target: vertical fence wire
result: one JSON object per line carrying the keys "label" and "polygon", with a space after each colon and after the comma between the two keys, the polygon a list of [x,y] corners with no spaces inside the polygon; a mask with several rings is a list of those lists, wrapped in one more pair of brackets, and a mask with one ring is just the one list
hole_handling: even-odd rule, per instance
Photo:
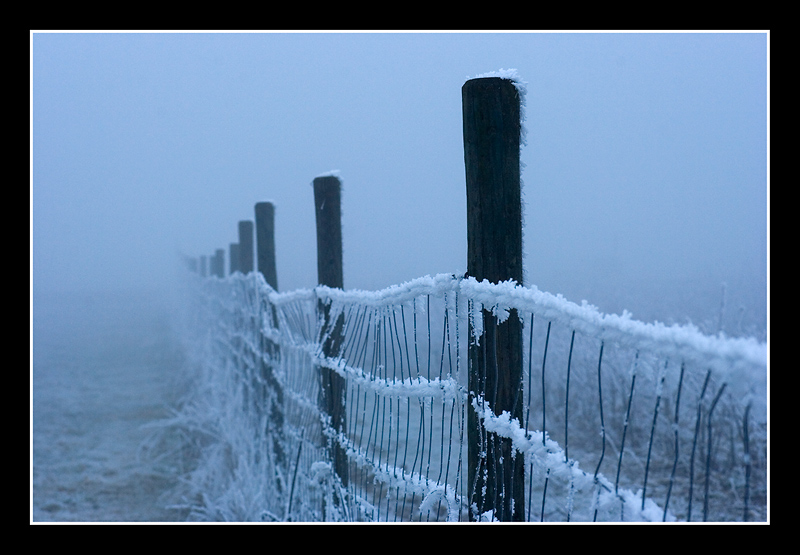
{"label": "vertical fence wire", "polygon": [[703,522],[707,521],[709,504],[710,479],[711,469],[711,464],[713,453],[712,428],[712,419],[713,413],[728,383],[723,383],[715,396],[709,409],[707,423],[707,440],[706,461],[705,474],[704,493]]}
{"label": "vertical fence wire", "polygon": [[701,428],[703,400],[711,375],[710,369],[706,374],[706,376],[697,403],[697,409],[695,425],[690,461],[689,484],[687,514],[687,521],[691,521],[693,496],[694,472],[694,467],[695,457],[699,433]]}
{"label": "vertical fence wire", "polygon": [[751,463],[749,439],[749,414],[752,404],[748,403],[744,413],[743,422],[743,440],[744,452],[745,474],[744,508],[743,513],[743,521],[746,522],[749,520],[748,511],[750,488]]}
{"label": "vertical fence wire", "polygon": [[644,481],[642,489],[642,498],[641,509],[644,510],[647,490],[647,484],[652,454],[652,450],[658,416],[660,402],[661,400],[668,362],[669,361],[665,361],[663,369],[658,377],[658,383],[656,393],[656,401],[653,413],[653,417],[650,434],[644,477]]}
{"label": "vertical fence wire", "polygon": [[625,417],[623,424],[622,438],[620,443],[619,456],[615,481],[615,495],[619,495],[619,485],[620,475],[622,467],[622,463],[625,450],[625,442],[631,413],[631,409],[633,400],[639,354],[637,350],[631,370],[631,381]]}
{"label": "vertical fence wire", "polygon": [[674,456],[671,474],[670,475],[669,484],[666,497],[664,504],[664,511],[662,521],[666,521],[670,497],[675,480],[679,457],[679,419],[680,397],[685,369],[685,364],[681,364],[681,368],[677,391],[673,428],[674,436]]}

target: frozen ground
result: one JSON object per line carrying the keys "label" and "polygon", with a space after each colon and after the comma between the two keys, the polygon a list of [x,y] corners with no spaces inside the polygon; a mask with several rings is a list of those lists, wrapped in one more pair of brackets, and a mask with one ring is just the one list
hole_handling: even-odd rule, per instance
{"label": "frozen ground", "polygon": [[38,296],[34,299],[33,340],[31,386],[31,520],[35,522],[50,521],[167,521],[184,519],[177,511],[166,510],[162,495],[173,483],[174,477],[167,472],[161,472],[140,447],[148,436],[147,424],[166,415],[172,384],[171,377],[180,360],[170,336],[168,323],[159,297],[149,294],[92,294]]}

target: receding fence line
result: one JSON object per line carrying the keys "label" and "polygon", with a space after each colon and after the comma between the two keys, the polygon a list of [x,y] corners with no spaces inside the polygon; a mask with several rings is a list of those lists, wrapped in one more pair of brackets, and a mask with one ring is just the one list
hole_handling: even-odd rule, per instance
{"label": "receding fence line", "polygon": [[[758,390],[763,361],[763,348],[749,341],[723,339],[711,350],[698,349],[694,355],[679,346],[656,342],[659,326],[608,319],[607,327],[641,328],[641,337],[627,345],[610,338],[602,341],[590,324],[597,316],[595,311],[534,290],[446,275],[422,279],[374,293],[318,287],[309,291],[277,293],[268,286],[260,273],[237,274],[226,280],[202,280],[199,292],[208,299],[209,316],[194,321],[217,328],[210,347],[222,346],[221,358],[202,357],[210,372],[246,376],[258,367],[259,357],[274,369],[286,409],[287,434],[279,439],[267,413],[269,405],[243,404],[242,425],[267,417],[267,427],[255,428],[256,445],[270,445],[266,452],[276,470],[253,468],[270,482],[268,490],[291,497],[281,505],[292,509],[270,511],[278,519],[434,520],[468,518],[470,484],[460,485],[460,457],[449,458],[467,447],[461,432],[467,410],[476,410],[487,433],[513,441],[513,456],[526,460],[527,520],[632,520],[671,521],[677,517],[690,520],[695,453],[704,461],[702,499],[704,520],[765,514],[764,418],[761,397],[752,397],[759,405],[758,434],[751,434],[751,395]],[[524,405],[545,423],[544,406],[536,400],[558,393],[562,377],[553,368],[571,369],[570,399],[579,399],[570,409],[570,457],[550,438],[567,420],[548,398],[547,431],[530,431],[506,413],[497,416],[489,403],[467,404],[466,376],[459,375],[456,353],[465,353],[476,337],[452,332],[471,321],[479,323],[483,309],[507,315],[513,307],[528,320],[535,313],[544,317],[552,331],[540,330],[526,355],[548,363],[546,391],[528,390]],[[346,431],[335,435],[319,395],[321,368],[333,371],[344,381],[349,414]],[[615,449],[621,431],[629,464],[598,462],[593,474],[579,469],[578,460],[588,464],[604,448],[596,441],[598,429],[610,437],[603,443]],[[327,307],[329,323],[343,316],[345,341],[337,357],[323,354],[320,329],[325,325],[319,306]],[[347,454],[350,471],[346,488],[334,470],[332,436]],[[679,355],[686,360],[686,376],[664,376],[667,361]],[[679,463],[674,422],[687,422],[697,406],[697,425],[680,427],[677,439],[688,447]],[[280,357],[274,357],[247,337],[267,337],[280,346]],[[713,367],[715,396],[710,410],[702,401],[711,372],[704,369]],[[682,418],[662,416],[658,400],[672,399]],[[695,330],[672,327],[671,335],[686,334],[692,344],[702,345],[704,338]],[[266,307],[279,313],[280,330],[271,325],[272,317],[252,318]],[[415,333],[401,333],[404,310],[411,310]],[[315,497],[314,486],[332,492],[329,502]],[[636,472],[639,464],[645,472],[646,498]],[[677,395],[698,398],[698,403],[677,404]],[[602,392],[599,386],[598,344],[602,349]],[[416,332],[419,316],[436,321]],[[737,436],[737,422],[747,429],[746,441]],[[593,412],[600,398],[606,421]],[[541,514],[531,514],[531,500],[543,509]],[[245,461],[236,464],[237,473],[251,467]],[[217,407],[210,414],[235,414]],[[633,376],[639,401],[633,404]],[[617,471],[614,484],[603,477]],[[753,504],[750,491],[758,491],[758,503]],[[200,342],[196,353],[201,356],[207,344]],[[252,383],[267,383],[254,374]],[[315,503],[324,509],[315,517]],[[638,484],[639,493],[625,489]]]}
{"label": "receding fence line", "polygon": [[[743,450],[744,520],[754,514],[751,475],[765,470],[755,440],[750,401],[741,417],[736,404],[720,401],[728,383],[761,364],[762,351],[745,342],[702,336],[695,331],[645,324],[573,304],[522,285],[521,214],[520,190],[521,92],[513,79],[492,76],[467,80],[462,89],[468,235],[467,275],[425,278],[373,293],[344,291],[341,220],[341,181],[333,174],[313,179],[317,248],[318,286],[311,292],[277,293],[274,203],[256,203],[254,221],[238,222],[239,242],[230,244],[230,280],[211,283],[210,296],[230,285],[236,294],[217,297],[225,311],[211,320],[229,339],[220,339],[224,354],[255,373],[245,392],[255,391],[256,435],[268,444],[266,480],[284,509],[264,512],[269,519],[372,520],[572,520],[615,519],[674,520],[675,496],[689,503],[682,517],[691,521],[695,454],[705,458],[703,520],[710,518],[712,500],[729,494],[714,489],[715,451],[723,441],[712,442],[712,412],[741,423],[742,447],[734,447],[736,429],[715,431],[730,442],[727,465]],[[644,481],[637,494],[620,486],[635,483],[635,472],[623,474],[623,456],[643,467]],[[718,389],[701,430],[701,411],[713,368]],[[680,443],[691,443],[687,491],[679,471]],[[693,438],[679,427],[679,412],[698,408]],[[223,278],[223,249],[210,258],[210,275]],[[696,405],[679,404],[680,396],[699,391],[699,371],[706,375]],[[590,383],[595,383],[594,415],[587,402],[570,405],[570,373],[574,399],[589,399]],[[648,417],[649,427],[632,425],[635,383],[640,400],[636,422]],[[600,453],[593,473],[581,470],[576,462]],[[206,277],[208,257],[189,260],[189,267]],[[547,395],[563,398],[564,415],[552,414]],[[533,388],[534,354],[541,357],[541,381]],[[531,409],[541,417],[542,431],[530,431]],[[675,402],[666,440],[667,408],[661,398]],[[617,450],[616,466],[604,461],[607,447]],[[540,515],[530,514],[534,493],[540,495]],[[667,368],[681,368],[675,391],[673,377],[667,378]],[[529,347],[524,349],[523,322],[530,322]],[[548,322],[535,335],[534,316]],[[587,354],[577,355],[576,330]],[[466,375],[459,370],[462,351],[468,362]],[[567,429],[574,411],[579,425]],[[560,432],[563,449],[550,436]],[[600,434],[585,431],[594,422]],[[434,327],[441,329],[441,341],[436,342]],[[614,484],[604,477],[616,471]],[[419,316],[428,320],[418,331]],[[565,384],[557,368],[566,370]],[[412,329],[406,329],[407,309]]]}

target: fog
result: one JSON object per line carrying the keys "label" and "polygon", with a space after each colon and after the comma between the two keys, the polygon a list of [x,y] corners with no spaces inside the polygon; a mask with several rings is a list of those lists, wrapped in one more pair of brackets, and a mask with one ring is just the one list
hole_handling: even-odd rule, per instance
{"label": "fog", "polygon": [[82,33],[32,32],[31,37],[31,292],[169,288],[175,279],[180,254],[208,255],[237,241],[237,221],[254,218],[253,204],[266,199],[275,202],[278,282],[281,291],[315,286],[316,262],[312,179],[322,173],[338,169],[343,183],[344,284],[347,289],[377,289],[425,275],[466,270],[466,207],[460,89],[467,77],[513,67],[527,84],[523,170],[525,283],[612,312],[628,309],[639,319],[683,322],[713,319],[725,302],[728,332],[766,330],[768,270],[768,33]]}

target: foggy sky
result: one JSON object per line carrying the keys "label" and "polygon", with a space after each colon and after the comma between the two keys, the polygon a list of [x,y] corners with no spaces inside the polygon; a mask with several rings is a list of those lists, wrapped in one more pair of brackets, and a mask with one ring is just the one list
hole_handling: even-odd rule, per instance
{"label": "foggy sky", "polygon": [[760,322],[766,315],[768,182],[767,109],[767,33],[36,33],[31,33],[31,123],[32,291],[150,287],[168,284],[175,277],[178,253],[207,256],[237,240],[237,221],[253,218],[253,204],[266,199],[275,202],[278,280],[281,291],[316,285],[316,262],[312,179],[318,174],[339,169],[343,184],[344,288],[377,289],[424,275],[466,270],[466,209],[460,88],[467,77],[513,67],[527,84],[526,113],[527,144],[523,148],[525,282],[579,302],[583,298],[607,311],[631,310],[637,318],[680,319],[695,305],[716,306],[723,281],[731,298]]}

